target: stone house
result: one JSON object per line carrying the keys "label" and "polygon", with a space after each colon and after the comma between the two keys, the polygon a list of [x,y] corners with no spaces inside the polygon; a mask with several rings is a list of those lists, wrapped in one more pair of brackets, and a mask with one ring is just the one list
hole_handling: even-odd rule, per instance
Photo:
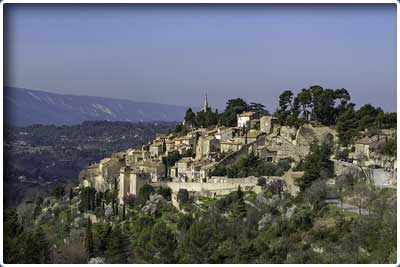
{"label": "stone house", "polygon": [[263,145],[265,146],[258,146],[257,149],[257,156],[264,159],[268,162],[277,162],[277,155],[278,151],[277,150],[270,147]]}
{"label": "stone house", "polygon": [[214,170],[217,165],[217,163],[215,162],[211,162],[207,164],[203,164],[200,169],[200,177],[201,181],[207,181],[209,177],[211,177],[210,173]]}
{"label": "stone house", "polygon": [[137,196],[140,190],[143,186],[144,185],[149,182],[149,177],[148,173],[146,173],[140,170],[133,168],[129,166],[125,166],[120,169],[119,184],[119,188],[118,197],[120,204],[123,204],[124,198],[126,195],[130,194],[135,195]]}
{"label": "stone house", "polygon": [[237,127],[243,128],[242,127],[244,126],[249,129],[251,120],[256,119],[256,114],[257,113],[249,111],[251,112],[246,112],[237,115]]}
{"label": "stone house", "polygon": [[211,135],[209,136],[200,136],[196,147],[196,159],[208,158],[212,153],[215,153],[220,151],[220,140],[218,140],[215,136]]}
{"label": "stone house", "polygon": [[382,151],[383,147],[389,138],[386,136],[382,136],[377,135],[370,137],[365,137],[356,141],[354,147],[354,152],[348,155],[357,161],[355,163],[361,164],[365,166],[369,166],[376,165],[382,167],[393,164],[392,163],[395,158],[383,154]]}
{"label": "stone house", "polygon": [[194,136],[191,135],[193,134],[189,134],[184,136],[178,137],[177,136],[174,140],[173,138],[175,146],[177,146],[181,144],[186,144],[184,145],[191,146],[193,148],[195,148],[196,142],[196,140]]}
{"label": "stone house", "polygon": [[148,174],[150,182],[157,182],[161,180],[161,178],[165,176],[165,165],[160,161],[153,161],[147,160],[149,161],[141,161],[135,164],[134,167],[135,168]]}
{"label": "stone house", "polygon": [[233,128],[218,128],[217,133],[215,133],[215,138],[221,141],[222,142],[233,138],[233,132],[234,134]]}
{"label": "stone house", "polygon": [[129,149],[126,151],[125,164],[127,165],[131,165],[137,162],[145,160],[144,159],[144,154],[142,150],[133,149]]}
{"label": "stone house", "polygon": [[161,141],[154,141],[150,146],[149,150],[150,152],[151,157],[156,158],[160,157],[163,153],[163,142]]}
{"label": "stone house", "polygon": [[187,182],[189,178],[191,178],[192,171],[191,166],[193,163],[194,159],[190,157],[184,157],[176,163],[177,170],[176,171],[176,178],[177,178],[181,181]]}
{"label": "stone house", "polygon": [[165,141],[166,143],[166,149],[167,151],[171,151],[174,150],[175,146],[175,144],[174,140],[167,140]]}
{"label": "stone house", "polygon": [[274,125],[278,124],[277,123],[277,121],[275,117],[269,115],[267,116],[262,116],[260,119],[260,131],[265,133],[268,134],[272,133],[273,131]]}
{"label": "stone house", "polygon": [[230,153],[238,151],[242,146],[244,144],[242,138],[236,138],[238,137],[224,141],[220,143],[220,149],[222,153]]}

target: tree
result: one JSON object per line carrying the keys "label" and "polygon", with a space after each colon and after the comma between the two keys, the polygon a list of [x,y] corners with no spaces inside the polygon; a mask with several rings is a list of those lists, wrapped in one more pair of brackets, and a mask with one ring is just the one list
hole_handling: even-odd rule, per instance
{"label": "tree", "polygon": [[239,219],[243,218],[246,216],[247,212],[247,207],[244,201],[244,195],[241,189],[240,185],[239,184],[237,191],[237,199],[236,199],[232,213],[232,217]]}
{"label": "tree", "polygon": [[283,180],[273,180],[266,186],[267,190],[265,191],[270,192],[271,192],[272,195],[278,194],[280,196],[283,191],[285,183]]}
{"label": "tree", "polygon": [[188,213],[189,214],[184,214],[178,218],[177,226],[178,230],[183,231],[187,231],[193,223],[194,221],[192,214]]}
{"label": "tree", "polygon": [[348,190],[349,190],[354,183],[356,179],[352,173],[346,173],[348,174],[343,174],[336,177],[335,184],[335,190],[339,199],[341,203],[341,208],[343,208],[343,204],[345,195],[347,191]]}
{"label": "tree", "polygon": [[269,111],[265,109],[265,107],[264,105],[259,103],[252,102],[248,105],[248,109],[256,113],[256,118],[258,118],[258,120],[261,116],[270,115]]}
{"label": "tree", "polygon": [[361,182],[354,185],[353,189],[348,193],[348,197],[351,203],[357,207],[359,211],[359,215],[363,214],[362,213],[362,210],[365,209],[371,200],[372,196],[372,192],[369,188],[365,183]]}
{"label": "tree", "polygon": [[310,204],[313,208],[315,210],[319,210],[323,207],[327,192],[326,184],[326,180],[318,179],[314,181],[313,181],[311,185],[305,190],[304,194],[304,198],[306,202]]}
{"label": "tree", "polygon": [[302,108],[303,118],[307,123],[309,120],[309,115],[310,111],[309,110],[312,106],[311,107],[312,101],[312,95],[310,90],[308,89],[303,88],[300,93],[296,96],[295,100]]}
{"label": "tree", "polygon": [[310,154],[306,158],[303,164],[304,174],[302,178],[297,181],[301,191],[304,192],[312,183],[314,181],[320,178],[327,178],[333,176],[333,163],[330,159],[331,151],[331,147],[324,143],[320,146],[316,144],[311,145]]}
{"label": "tree", "polygon": [[97,223],[93,225],[93,238],[94,252],[95,256],[104,255],[105,251],[106,251],[108,242],[111,235],[112,231],[111,225],[107,223]]}
{"label": "tree", "polygon": [[123,200],[125,204],[126,203],[129,206],[133,207],[136,201],[136,195],[132,194],[127,193],[129,194],[125,195]]}
{"label": "tree", "polygon": [[129,242],[128,238],[123,233],[121,230],[120,226],[117,224],[112,231],[111,235],[110,236],[106,251],[106,259],[107,263],[115,263],[122,264],[127,263],[128,256]]}
{"label": "tree", "polygon": [[228,100],[225,110],[220,116],[220,123],[225,126],[232,127],[236,125],[237,123],[237,115],[249,110],[248,104],[242,99],[240,98],[235,98],[237,99],[232,99]]}
{"label": "tree", "polygon": [[79,195],[80,200],[79,205],[80,212],[81,211],[94,210],[95,208],[95,197],[96,191],[94,188],[90,187],[86,187],[82,189]]}
{"label": "tree", "polygon": [[397,140],[395,139],[388,139],[384,144],[382,149],[382,153],[389,156],[394,157],[397,155]]}
{"label": "tree", "polygon": [[179,245],[180,263],[195,263],[199,264],[208,263],[212,263],[212,256],[217,247],[218,243],[217,231],[214,225],[205,220],[201,220],[201,219],[192,224],[189,230],[185,234],[182,241]]}
{"label": "tree", "polygon": [[4,238],[3,243],[4,263],[21,263],[21,258],[23,257],[24,253],[22,244],[25,244],[21,237],[24,230],[23,225],[19,221],[18,214],[14,208],[5,208],[4,211],[4,221],[3,230]]}
{"label": "tree", "polygon": [[169,201],[171,200],[172,191],[170,187],[164,186],[160,186],[157,190],[157,194],[162,195],[164,198],[165,199]]}
{"label": "tree", "polygon": [[354,109],[354,104],[350,104],[346,111],[344,112],[338,117],[336,125],[336,129],[338,134],[340,144],[343,146],[347,146],[350,145],[358,134],[358,125],[355,112]]}
{"label": "tree", "polygon": [[90,218],[88,218],[87,222],[85,238],[84,240],[84,244],[86,255],[88,262],[94,255],[94,246],[93,241],[92,224]]}
{"label": "tree", "polygon": [[155,192],[154,188],[150,185],[149,184],[145,184],[139,191],[138,197],[138,201],[139,205],[143,205],[146,204],[147,200],[151,199],[150,198],[150,195],[154,193]]}
{"label": "tree", "polygon": [[189,194],[187,190],[188,189],[181,189],[183,188],[179,189],[177,196],[177,199],[180,205],[182,204],[186,204],[189,200]]}
{"label": "tree", "polygon": [[47,240],[46,236],[39,225],[34,231],[27,231],[23,233],[22,240],[22,253],[23,251],[22,259],[18,259],[18,263],[26,263],[30,264],[35,263],[37,264],[42,263],[50,263],[50,246]]}
{"label": "tree", "polygon": [[71,202],[74,196],[73,189],[71,186],[69,193],[69,203],[71,206]]}
{"label": "tree", "polygon": [[382,109],[378,107],[379,108],[376,108],[370,104],[364,104],[356,113],[356,118],[358,122],[358,129],[361,131],[365,129],[373,126],[376,125],[376,119],[378,115],[382,112]]}
{"label": "tree", "polygon": [[153,259],[153,263],[175,263],[175,258],[174,253],[177,246],[177,241],[174,235],[170,229],[168,229],[165,223],[161,221],[155,224],[152,229],[151,234],[150,244],[149,244],[154,256]]}
{"label": "tree", "polygon": [[189,127],[193,127],[195,122],[195,114],[190,107],[186,112],[184,119],[185,125],[188,125]]}
{"label": "tree", "polygon": [[284,124],[287,122],[287,118],[290,116],[292,107],[293,107],[292,102],[293,93],[289,90],[285,90],[279,97],[279,107],[275,115],[280,123],[283,125]]}
{"label": "tree", "polygon": [[259,177],[257,180],[257,185],[263,187],[267,186],[266,185],[266,181],[265,177]]}
{"label": "tree", "polygon": [[123,205],[122,216],[122,220],[125,221],[126,217],[126,205],[124,201]]}
{"label": "tree", "polygon": [[62,198],[60,197],[64,196],[64,187],[62,185],[58,184],[57,184],[53,186],[52,191],[52,196],[56,197],[57,198]]}

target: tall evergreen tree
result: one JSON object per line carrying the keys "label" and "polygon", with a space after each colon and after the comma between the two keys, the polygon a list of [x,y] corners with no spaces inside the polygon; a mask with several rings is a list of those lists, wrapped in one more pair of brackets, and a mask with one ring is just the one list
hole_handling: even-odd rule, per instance
{"label": "tall evergreen tree", "polygon": [[129,240],[127,236],[123,233],[119,225],[117,224],[112,231],[109,240],[106,251],[106,259],[107,263],[115,263],[122,264],[127,263],[128,255],[129,244]]}
{"label": "tall evergreen tree", "polygon": [[247,208],[244,199],[244,195],[241,189],[240,185],[239,184],[237,191],[237,199],[236,199],[232,213],[232,217],[239,219],[240,219],[246,216],[247,210]]}
{"label": "tall evergreen tree", "polygon": [[93,241],[92,224],[90,218],[88,218],[87,224],[85,237],[84,241],[84,245],[87,259],[89,261],[94,255],[94,245]]}

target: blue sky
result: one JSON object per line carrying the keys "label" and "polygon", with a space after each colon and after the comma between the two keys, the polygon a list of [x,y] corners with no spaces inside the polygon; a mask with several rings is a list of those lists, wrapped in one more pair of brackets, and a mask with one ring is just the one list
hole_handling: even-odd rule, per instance
{"label": "blue sky", "polygon": [[269,110],[274,111],[277,105],[279,93],[287,89],[298,91],[302,88],[317,84],[327,88],[347,88],[356,104],[370,103],[390,111],[396,110],[396,8],[395,4],[377,5],[271,5],[114,5],[40,5],[6,4],[6,85],[60,93],[101,96],[180,105],[200,106],[203,101],[204,93],[208,93],[210,104],[222,110],[228,99],[238,97],[265,104]]}

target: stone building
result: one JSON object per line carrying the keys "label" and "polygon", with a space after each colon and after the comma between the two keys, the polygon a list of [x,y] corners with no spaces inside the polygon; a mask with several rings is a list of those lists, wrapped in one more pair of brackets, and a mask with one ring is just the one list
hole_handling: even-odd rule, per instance
{"label": "stone building", "polygon": [[141,188],[144,185],[149,182],[149,176],[147,173],[129,166],[125,166],[120,169],[119,184],[119,192],[118,197],[120,204],[123,204],[124,198],[126,196],[129,194],[137,196]]}
{"label": "stone building", "polygon": [[277,162],[278,157],[277,156],[278,152],[277,150],[270,147],[263,145],[265,146],[258,146],[257,149],[257,156],[264,159],[268,162]]}
{"label": "stone building", "polygon": [[250,128],[250,124],[251,120],[256,119],[256,114],[257,113],[249,111],[251,112],[246,112],[237,115],[237,127],[243,128],[242,127]]}
{"label": "stone building", "polygon": [[156,158],[161,157],[159,156],[163,155],[164,150],[163,147],[163,141],[154,141],[150,146],[150,153],[151,157]]}
{"label": "stone building", "polygon": [[208,135],[204,136],[200,136],[196,146],[196,159],[208,158],[211,154],[216,153],[220,151],[220,140],[216,139],[215,136],[211,135]]}
{"label": "stone building", "polygon": [[125,165],[125,161],[119,158],[112,157],[103,159],[97,164],[90,165],[89,167],[81,172],[79,176],[81,180],[86,180],[83,182],[84,186],[90,186],[94,188],[98,191],[103,192],[111,188],[113,180],[119,176],[119,171],[121,167]]}
{"label": "stone building", "polygon": [[276,125],[277,121],[273,116],[262,116],[260,119],[260,131],[264,132],[267,134],[268,134],[272,133],[274,125]]}
{"label": "stone building", "polygon": [[243,145],[243,141],[242,138],[235,138],[227,140],[220,142],[220,149],[222,153],[229,153],[238,151],[242,146]]}
{"label": "stone building", "polygon": [[193,165],[194,159],[190,157],[185,157],[175,163],[176,167],[176,173],[173,174],[175,175],[174,177],[183,182],[187,182],[189,178],[191,178],[192,171],[191,167],[192,163]]}
{"label": "stone building", "polygon": [[393,165],[395,158],[388,155],[383,155],[383,148],[385,144],[390,138],[387,136],[383,136],[375,135],[371,137],[365,137],[356,141],[354,147],[355,151],[349,155],[349,156],[355,160],[355,163],[360,164],[364,166],[376,166],[385,167]]}
{"label": "stone building", "polygon": [[216,135],[215,133],[215,138],[221,141],[222,142],[233,138],[234,134],[234,132],[233,128],[229,128],[221,127],[222,128],[218,128]]}
{"label": "stone building", "polygon": [[145,161],[141,161],[135,164],[134,166],[135,168],[148,174],[150,182],[157,182],[161,180],[161,178],[165,176],[165,165],[160,161],[149,160]]}

